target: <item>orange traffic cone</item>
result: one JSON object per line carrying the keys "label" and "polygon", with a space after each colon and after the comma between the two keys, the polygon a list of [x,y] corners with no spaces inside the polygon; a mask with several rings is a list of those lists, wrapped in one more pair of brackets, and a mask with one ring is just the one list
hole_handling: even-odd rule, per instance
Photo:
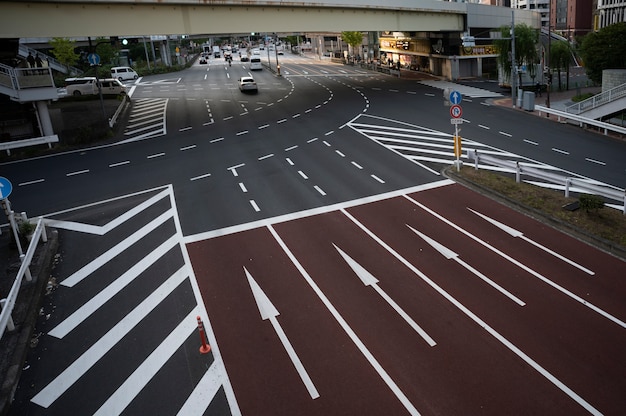
{"label": "orange traffic cone", "polygon": [[207,341],[207,339],[204,328],[203,323],[200,316],[197,316],[198,328],[201,341],[201,345],[199,349],[199,351],[203,354],[209,353],[211,350],[211,348]]}

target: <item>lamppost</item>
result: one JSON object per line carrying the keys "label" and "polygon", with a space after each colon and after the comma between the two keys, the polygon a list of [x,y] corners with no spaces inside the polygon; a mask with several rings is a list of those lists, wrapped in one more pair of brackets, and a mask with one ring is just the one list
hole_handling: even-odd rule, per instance
{"label": "lamppost", "polygon": [[[546,107],[550,109],[550,94],[552,77],[551,73],[550,60],[551,38],[551,0],[548,0],[548,50],[547,54],[548,70],[547,94],[546,103]],[[549,118],[549,113],[548,116]]]}

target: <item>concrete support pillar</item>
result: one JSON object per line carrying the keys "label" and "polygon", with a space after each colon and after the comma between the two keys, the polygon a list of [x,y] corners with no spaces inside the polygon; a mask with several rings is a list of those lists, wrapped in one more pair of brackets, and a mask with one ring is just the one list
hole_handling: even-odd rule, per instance
{"label": "concrete support pillar", "polygon": [[41,131],[42,136],[49,136],[54,134],[54,133],[50,116],[48,109],[48,105],[47,101],[36,101],[35,104],[38,120],[40,125]]}

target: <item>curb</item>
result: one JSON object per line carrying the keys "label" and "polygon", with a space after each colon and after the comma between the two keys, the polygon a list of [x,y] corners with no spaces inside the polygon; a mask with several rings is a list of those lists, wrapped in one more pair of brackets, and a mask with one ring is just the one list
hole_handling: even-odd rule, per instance
{"label": "curb", "polygon": [[6,374],[2,375],[3,381],[0,387],[0,416],[8,415],[29,349],[31,338],[34,332],[43,297],[44,290],[52,269],[53,260],[57,252],[59,245],[58,231],[54,229],[48,229],[49,238],[43,247],[37,262],[31,265],[31,270],[33,277],[33,282],[29,284],[30,288],[28,292],[30,299],[23,301],[28,303],[28,311],[23,322],[16,324],[16,331],[7,336],[13,340],[7,340],[8,348],[13,350],[7,367]]}
{"label": "curb", "polygon": [[546,214],[536,209],[521,203],[506,196],[498,193],[489,188],[460,176],[453,171],[453,166],[443,168],[441,172],[443,176],[495,200],[508,206],[530,217],[562,232],[570,236],[593,246],[600,250],[626,261],[626,247],[620,245],[608,240],[598,237],[559,219]]}

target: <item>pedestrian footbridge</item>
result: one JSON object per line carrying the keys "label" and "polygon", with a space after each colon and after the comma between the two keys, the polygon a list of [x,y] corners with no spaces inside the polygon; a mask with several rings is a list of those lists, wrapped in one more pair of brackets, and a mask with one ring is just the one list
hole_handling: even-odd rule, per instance
{"label": "pedestrian footbridge", "polygon": [[596,95],[586,100],[577,103],[566,108],[566,112],[592,119],[597,120],[616,113],[626,110],[626,83],[625,83]]}

